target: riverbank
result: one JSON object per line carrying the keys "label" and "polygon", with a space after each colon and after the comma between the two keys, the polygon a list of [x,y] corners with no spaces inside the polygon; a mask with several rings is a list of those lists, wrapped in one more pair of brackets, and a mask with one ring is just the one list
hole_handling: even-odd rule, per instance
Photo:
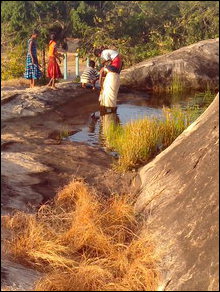
{"label": "riverbank", "polygon": [[[138,232],[142,231],[145,239],[149,235],[148,231],[151,226],[152,218],[157,218],[157,211],[162,205],[154,202],[155,198],[162,199],[161,193],[168,188],[173,192],[172,199],[176,193],[176,180],[179,184],[179,193],[187,186],[191,189],[187,193],[190,198],[192,189],[197,197],[192,197],[192,206],[188,208],[182,208],[183,216],[186,216],[187,224],[179,222],[179,209],[172,205],[169,215],[177,218],[175,222],[176,234],[178,235],[180,228],[183,232],[190,232],[194,225],[188,219],[192,218],[192,211],[199,226],[202,221],[199,215],[202,209],[206,205],[206,194],[210,191],[205,188],[205,195],[201,196],[199,191],[203,185],[212,188],[211,195],[215,197],[216,193],[215,188],[217,180],[212,174],[217,172],[217,165],[211,161],[218,161],[212,154],[218,155],[216,149],[218,140],[217,129],[217,112],[216,99],[212,106],[169,147],[141,170],[142,188],[140,186],[138,173],[133,172],[122,174],[114,172],[111,167],[112,159],[101,147],[92,147],[86,143],[70,141],[62,139],[66,134],[76,133],[85,126],[91,113],[98,110],[97,97],[98,93],[78,87],[76,84],[67,83],[59,85],[60,89],[55,92],[44,87],[10,92],[3,92],[2,99],[2,181],[3,192],[2,209],[3,214],[11,214],[17,210],[23,210],[25,218],[32,217],[26,213],[32,213],[34,218],[39,206],[54,197],[61,188],[75,178],[82,177],[86,183],[97,190],[97,196],[103,199],[103,209],[111,194],[132,194],[137,198],[136,205],[137,215],[144,219],[147,229],[138,226]],[[33,289],[33,282],[42,276],[34,271],[9,261],[3,253],[2,266],[2,284],[21,290],[27,291]],[[162,244],[166,254],[163,264],[162,278],[159,289],[164,289],[170,282],[170,274],[174,280],[178,276],[172,268],[173,261],[167,261],[172,265],[166,268],[167,258],[172,257],[177,266],[188,259],[188,250],[179,256],[183,251],[176,241],[175,248],[180,248],[177,255],[168,245]],[[166,158],[156,174],[145,175],[145,169],[154,170],[154,166],[161,156]],[[180,142],[188,135],[182,151],[174,151],[175,159],[170,159],[169,150],[182,145]],[[211,144],[209,139],[201,139],[201,134],[197,135],[197,129],[202,129],[202,134],[207,138],[207,132],[213,137]],[[200,169],[200,163],[203,155],[210,165],[209,170],[204,166]],[[205,252],[207,256],[207,263],[212,264],[212,257],[203,247],[200,254]],[[196,266],[198,275],[200,272],[200,263],[194,259],[189,263]],[[211,285],[212,275],[208,275],[207,279],[200,287]],[[157,252],[161,246],[161,235],[156,237]],[[203,201],[199,212],[195,212],[200,196]],[[181,167],[182,161],[176,162],[177,158],[182,159],[186,160],[185,165],[187,172]],[[166,230],[172,229],[172,221],[168,220]],[[208,215],[214,209],[210,200]],[[188,236],[180,240],[185,242],[184,246],[188,244]],[[169,204],[170,192],[166,191],[166,199]],[[200,245],[201,239],[196,237],[194,243]],[[198,187],[196,182],[199,175],[201,183]],[[188,172],[190,172],[185,181],[181,179]],[[162,233],[160,225],[156,226],[157,231]],[[132,102],[126,93],[126,102]],[[209,221],[210,225],[216,219],[211,217]],[[164,222],[167,217],[167,213],[164,209]],[[25,272],[30,275],[31,281],[25,276]],[[175,282],[171,282],[173,291],[175,289]],[[207,247],[211,238],[207,236]],[[215,184],[205,183],[208,179]],[[191,286],[197,283],[192,282],[195,277],[192,277]],[[187,161],[184,156],[188,150]],[[145,180],[149,185],[146,189]],[[195,145],[193,149],[188,145]],[[180,171],[184,172],[180,178]],[[3,238],[7,235],[3,231]],[[203,228],[200,228],[202,237]],[[181,273],[183,279],[186,275]],[[138,101],[143,103],[143,98]],[[203,216],[208,216],[205,211]],[[162,235],[166,237],[164,230]],[[173,240],[173,234],[169,237]],[[146,99],[151,98],[144,95]],[[204,234],[208,235],[209,230]],[[214,119],[210,114],[214,114]],[[179,204],[177,195],[177,205]],[[188,273],[187,268],[184,273]],[[218,277],[214,276],[214,281]],[[160,182],[164,179],[164,183]]]}
{"label": "riverbank", "polygon": [[[112,186],[112,191],[118,188],[118,184],[123,185],[118,179],[111,181],[112,172],[110,167],[111,163],[111,158],[102,150],[79,143],[59,140],[63,132],[73,133],[79,131],[80,125],[86,123],[90,114],[98,109],[98,103],[91,106],[89,102],[92,99],[97,99],[97,93],[79,88],[78,86],[71,83],[59,84],[60,90],[53,92],[44,87],[32,90],[28,89],[18,93],[12,92],[8,93],[2,92],[3,96],[2,101],[4,103],[2,107],[2,159],[3,165],[2,174],[5,180],[10,171],[10,176],[7,180],[14,179],[10,185],[16,185],[25,180],[20,176],[21,170],[26,176],[33,171],[32,177],[30,181],[33,188],[40,189],[45,200],[50,196],[45,186],[50,185],[52,193],[59,186],[68,181],[68,175],[84,177],[92,184],[96,182],[98,189],[104,183],[104,179],[98,179],[98,177],[108,176],[109,184],[106,189]],[[43,184],[42,179],[37,183],[35,177],[39,177],[43,174],[45,178]],[[110,173],[106,174],[106,169],[109,169]]]}
{"label": "riverbank", "polygon": [[[83,89],[75,84],[69,82],[58,84],[59,90],[55,91],[49,90],[45,87],[40,88],[9,91],[2,91],[2,132],[1,151],[2,171],[1,175],[2,185],[2,213],[4,214],[13,212],[15,210],[34,211],[42,203],[54,197],[58,190],[68,183],[72,179],[78,177],[84,178],[89,185],[95,187],[98,193],[108,197],[112,193],[133,193],[137,192],[138,180],[136,173],[129,173],[122,175],[113,171],[111,167],[112,161],[110,156],[100,149],[83,144],[66,141],[61,141],[62,133],[66,131],[73,133],[79,131],[81,125],[86,123],[90,114],[98,110],[98,103],[89,104],[91,100],[97,100],[98,93],[88,90]],[[4,274],[7,274],[6,280],[12,281],[18,277],[13,263],[11,264],[4,259],[3,264]],[[17,273],[20,273],[18,266]]]}

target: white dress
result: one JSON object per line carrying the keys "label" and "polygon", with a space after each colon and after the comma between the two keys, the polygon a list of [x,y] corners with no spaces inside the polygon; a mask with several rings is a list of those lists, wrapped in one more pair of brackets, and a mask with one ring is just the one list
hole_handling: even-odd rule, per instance
{"label": "white dress", "polygon": [[112,72],[108,72],[105,78],[103,85],[103,87],[100,93],[99,100],[101,106],[110,107],[116,107],[117,105],[117,98],[118,92],[120,85],[120,75],[116,73]]}

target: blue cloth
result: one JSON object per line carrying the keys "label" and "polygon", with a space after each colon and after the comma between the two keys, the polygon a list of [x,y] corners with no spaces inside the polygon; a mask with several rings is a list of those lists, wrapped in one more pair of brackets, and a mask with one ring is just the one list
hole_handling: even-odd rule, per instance
{"label": "blue cloth", "polygon": [[111,72],[117,73],[120,74],[120,71],[122,71],[114,66],[110,65],[106,66],[106,68]]}
{"label": "blue cloth", "polygon": [[[37,48],[36,41],[31,39],[29,39],[28,42],[28,51],[26,61],[26,67],[24,75],[24,78],[29,79],[38,79],[42,76],[42,72],[40,71],[37,59]],[[31,56],[29,52],[29,46],[31,41],[33,42],[32,45],[32,55],[34,59],[34,64],[32,64],[32,60]]]}

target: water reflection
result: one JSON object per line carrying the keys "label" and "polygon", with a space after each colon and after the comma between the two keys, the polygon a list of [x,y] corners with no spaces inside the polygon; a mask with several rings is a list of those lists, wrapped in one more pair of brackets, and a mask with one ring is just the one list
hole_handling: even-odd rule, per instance
{"label": "water reflection", "polygon": [[146,117],[146,116],[151,117],[157,117],[159,118],[163,116],[162,109],[160,108],[154,108],[145,106],[130,104],[119,104],[117,109],[117,113],[115,112],[108,112],[98,111],[90,115],[88,123],[83,127],[82,127],[80,131],[73,135],[69,137],[70,140],[76,142],[84,142],[91,146],[98,146],[105,147],[104,138],[106,134],[108,128],[111,123],[116,123],[124,124],[133,120]]}
{"label": "water reflection", "polygon": [[98,119],[99,121],[99,117],[100,116],[96,115],[96,113],[92,113],[94,114],[91,114],[88,125],[88,133],[93,133],[91,134],[95,133],[95,129]]}
{"label": "water reflection", "polygon": [[[109,145],[108,145],[106,137],[107,137],[109,129],[112,125],[116,125],[120,124],[120,120],[118,115],[116,111],[112,112],[103,112],[101,109],[100,112],[96,112],[91,114],[88,125],[88,131],[87,133],[90,138],[93,138],[93,142],[92,145],[97,144],[104,148],[106,150],[108,150]],[[79,131],[78,135],[78,139],[79,141],[82,137],[83,133]],[[76,135],[74,135],[74,141],[76,141]]]}
{"label": "water reflection", "polygon": [[[88,122],[83,125],[85,126],[79,125],[82,130],[69,137],[70,140],[76,142],[81,142],[86,143],[91,146],[98,146],[104,147],[104,139],[106,132],[108,128],[111,123],[119,123],[123,125],[133,120],[140,119],[146,117],[152,117],[163,118],[162,106],[170,107],[178,105],[182,108],[188,107],[188,105],[201,107],[204,104],[210,104],[212,96],[202,94],[198,94],[172,95],[165,94],[157,95],[151,95],[144,92],[131,92],[129,93],[120,93],[119,95],[117,113],[109,112],[105,113],[98,111],[94,113],[88,118]],[[93,110],[97,107],[95,105],[89,107],[86,115]],[[97,100],[90,100],[90,105],[97,104]]]}
{"label": "water reflection", "polygon": [[120,120],[118,115],[117,112],[112,112],[108,113],[105,113],[100,115],[100,134],[99,139],[100,137],[100,144],[106,149],[104,150],[109,150],[108,140],[107,138],[109,131],[110,127],[120,124]]}

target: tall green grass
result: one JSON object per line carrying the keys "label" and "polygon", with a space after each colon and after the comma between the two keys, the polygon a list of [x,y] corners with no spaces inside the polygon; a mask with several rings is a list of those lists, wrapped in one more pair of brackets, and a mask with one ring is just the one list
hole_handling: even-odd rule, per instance
{"label": "tall green grass", "polygon": [[111,149],[118,152],[119,158],[114,165],[114,168],[122,172],[136,168],[142,164],[147,162],[157,155],[162,150],[169,146],[183,131],[187,127],[197,118],[200,113],[196,107],[183,110],[178,107],[173,107],[172,109],[164,108],[163,107],[164,119],[154,118],[150,118],[148,117],[132,121],[122,126],[122,125],[111,124],[105,133],[106,144]]}

